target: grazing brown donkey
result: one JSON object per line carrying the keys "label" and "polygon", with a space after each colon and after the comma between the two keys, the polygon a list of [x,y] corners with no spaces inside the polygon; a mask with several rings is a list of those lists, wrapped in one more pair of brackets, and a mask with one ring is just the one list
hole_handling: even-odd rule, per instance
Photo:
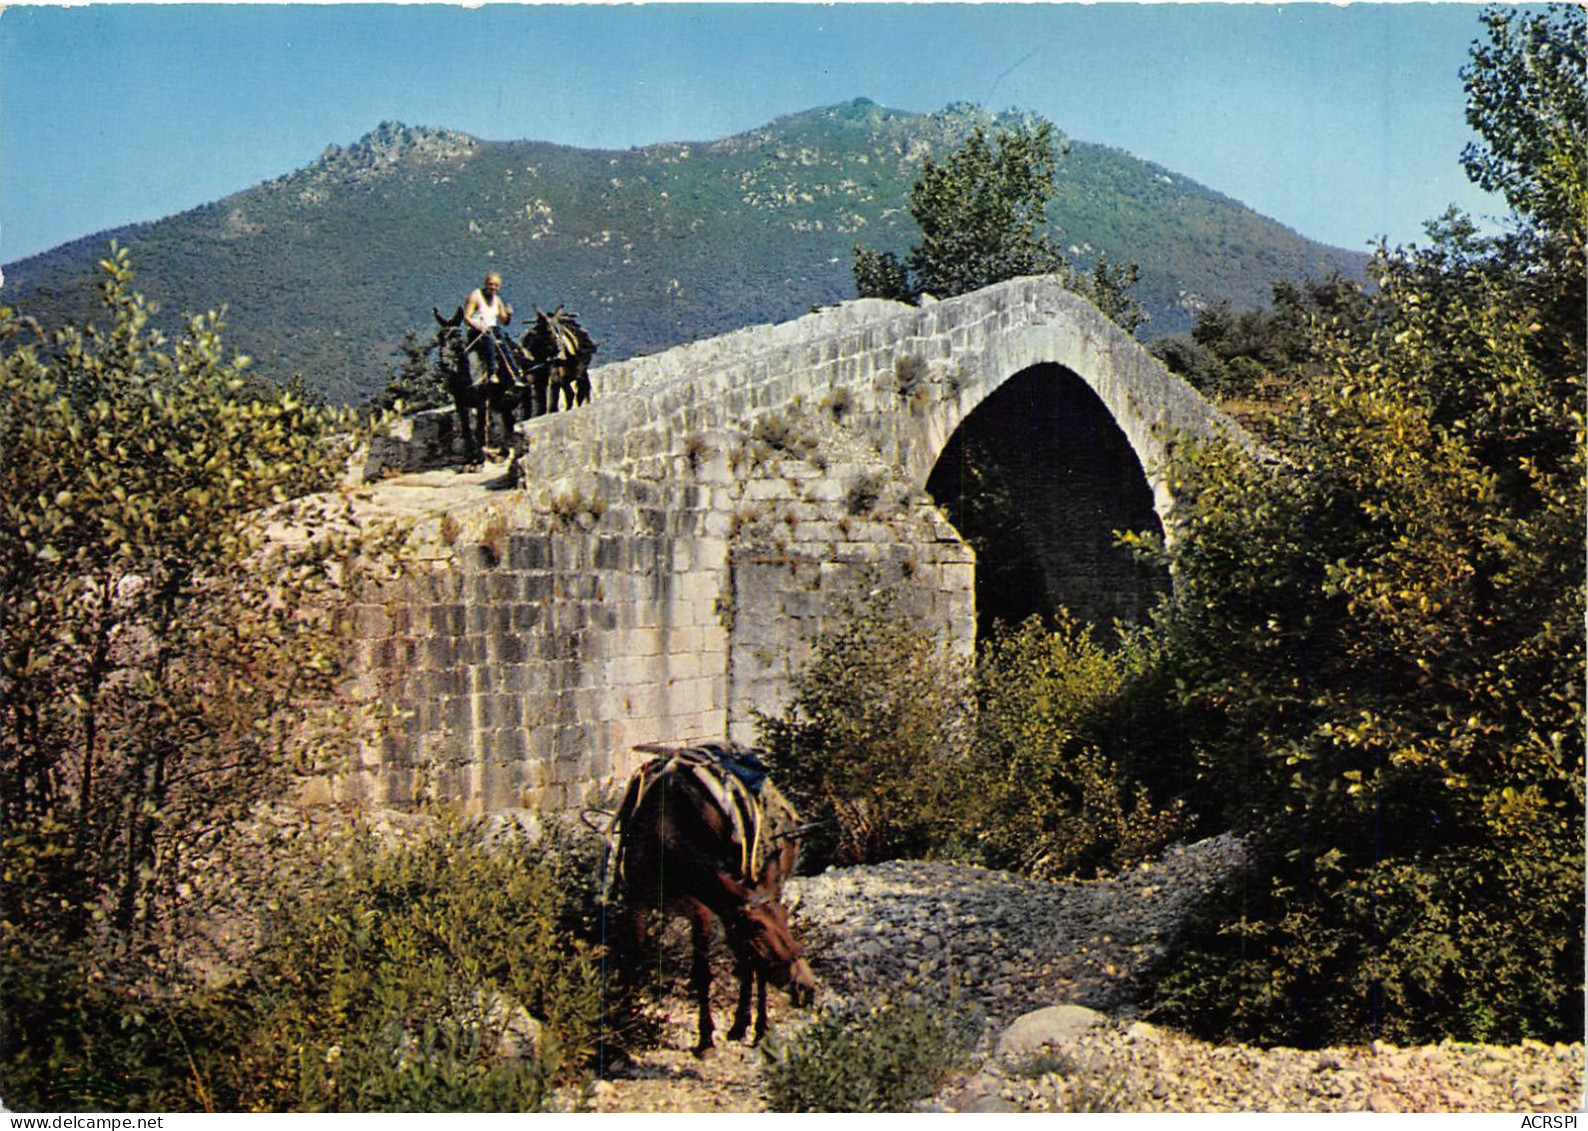
{"label": "grazing brown donkey", "polygon": [[699,1010],[697,1057],[713,1048],[713,1028],[709,998],[711,977],[709,949],[713,919],[721,921],[739,980],[738,1006],[727,1038],[740,1041],[748,1031],[752,981],[758,989],[754,1041],[766,1034],[766,981],[788,989],[795,1005],[807,1004],[814,996],[815,980],[791,931],[788,912],[781,900],[782,885],[798,861],[798,819],[792,807],[768,780],[755,752],[725,743],[711,743],[693,747],[637,747],[663,756],[644,764],[631,778],[613,824],[616,846],[615,880],[630,927],[630,941],[644,953],[647,915],[653,910],[690,919],[693,948],[691,979]]}

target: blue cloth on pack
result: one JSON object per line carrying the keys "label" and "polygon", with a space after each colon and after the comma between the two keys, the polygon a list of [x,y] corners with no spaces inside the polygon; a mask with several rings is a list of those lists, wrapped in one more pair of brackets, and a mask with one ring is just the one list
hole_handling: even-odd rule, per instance
{"label": "blue cloth on pack", "polygon": [[699,749],[709,754],[725,769],[741,780],[752,793],[758,795],[769,773],[757,751],[718,742],[702,743]]}

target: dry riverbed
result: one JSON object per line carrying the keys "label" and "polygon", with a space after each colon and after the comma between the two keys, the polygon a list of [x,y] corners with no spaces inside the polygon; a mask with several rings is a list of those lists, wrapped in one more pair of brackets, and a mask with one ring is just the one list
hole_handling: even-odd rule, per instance
{"label": "dry riverbed", "polygon": [[[1584,1045],[1525,1044],[1514,1048],[1446,1043],[1418,1048],[1370,1047],[1302,1051],[1211,1045],[1138,1020],[1135,1007],[1142,970],[1169,945],[1194,898],[1240,861],[1239,844],[1222,837],[1172,849],[1160,860],[1115,877],[1089,882],[1043,883],[960,865],[912,862],[833,870],[792,882],[788,894],[828,1002],[862,999],[920,982],[952,987],[961,1005],[986,1021],[985,1038],[969,1066],[921,1107],[938,1111],[1264,1111],[1553,1112],[1578,1110],[1583,1102]],[[714,1056],[698,1061],[686,1051],[693,1040],[693,1007],[679,995],[663,1003],[665,1043],[596,1085],[580,1105],[598,1111],[765,1111],[757,1049],[721,1042]],[[773,1025],[790,1034],[803,1020],[774,992]],[[718,1025],[732,1012],[726,963],[718,962]]]}

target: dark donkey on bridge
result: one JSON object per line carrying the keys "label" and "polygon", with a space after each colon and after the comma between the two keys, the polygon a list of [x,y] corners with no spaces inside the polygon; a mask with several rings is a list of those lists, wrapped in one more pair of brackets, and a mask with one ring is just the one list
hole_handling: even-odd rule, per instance
{"label": "dark donkey on bridge", "polygon": [[435,344],[439,364],[454,404],[464,441],[466,463],[480,462],[488,442],[490,417],[493,411],[501,419],[503,447],[510,447],[519,414],[526,402],[528,386],[521,378],[527,360],[521,356],[507,356],[500,376],[487,372],[483,359],[477,357],[471,368],[472,330],[463,323],[463,309],[460,305],[449,319],[433,307],[432,312],[438,328]]}
{"label": "dark donkey on bridge", "polygon": [[755,752],[725,743],[709,743],[693,747],[640,746],[635,749],[664,755],[641,766],[629,782],[611,829],[616,844],[614,877],[629,928],[628,944],[637,947],[635,958],[646,953],[650,911],[689,918],[693,945],[691,981],[698,1005],[697,1057],[713,1048],[709,951],[713,918],[721,922],[739,980],[738,1004],[728,1039],[741,1040],[749,1029],[752,981],[757,993],[754,1041],[766,1034],[766,982],[789,989],[794,1004],[806,1004],[814,997],[815,981],[791,930],[788,911],[781,900],[782,885],[798,860],[798,816],[769,780]]}
{"label": "dark donkey on bridge", "polygon": [[590,400],[589,365],[598,347],[574,315],[559,305],[550,315],[536,308],[536,317],[518,345],[505,348],[502,378],[485,372],[482,358],[471,363],[471,333],[463,322],[463,307],[458,307],[450,317],[443,317],[438,308],[431,309],[438,328],[435,347],[464,439],[466,462],[477,463],[487,445],[491,413],[501,418],[504,446],[510,446],[518,419],[536,417],[557,409],[559,398],[566,409]]}
{"label": "dark donkey on bridge", "polygon": [[576,317],[560,304],[550,314],[535,307],[535,319],[526,332],[521,343],[523,351],[530,359],[530,416],[558,410],[560,398],[564,409],[589,402],[591,386],[587,371],[598,346]]}

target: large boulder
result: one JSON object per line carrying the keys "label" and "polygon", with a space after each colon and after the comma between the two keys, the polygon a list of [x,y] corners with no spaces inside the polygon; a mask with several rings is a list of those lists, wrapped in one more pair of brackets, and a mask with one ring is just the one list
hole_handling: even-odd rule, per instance
{"label": "large boulder", "polygon": [[998,1039],[997,1052],[999,1056],[1015,1056],[1031,1053],[1045,1045],[1057,1044],[1073,1038],[1106,1021],[1105,1015],[1081,1006],[1068,1004],[1048,1007],[1022,1015],[1004,1030]]}

